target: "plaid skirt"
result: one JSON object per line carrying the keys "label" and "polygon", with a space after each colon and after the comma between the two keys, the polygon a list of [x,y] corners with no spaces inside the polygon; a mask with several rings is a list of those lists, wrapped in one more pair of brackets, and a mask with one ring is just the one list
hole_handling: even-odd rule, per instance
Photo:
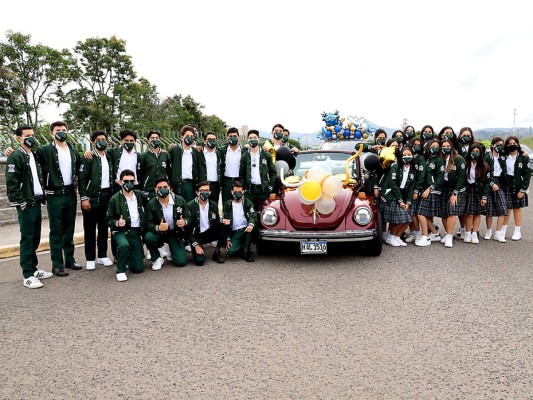
{"label": "plaid skirt", "polygon": [[441,194],[430,193],[428,198],[423,199],[420,193],[419,198],[420,199],[416,213],[428,217],[439,216],[440,210]]}
{"label": "plaid skirt", "polygon": [[444,189],[441,195],[441,202],[439,214],[438,216],[442,218],[446,218],[450,216],[460,216],[465,214],[466,206],[466,191],[459,192],[457,196],[457,201],[455,206],[450,205],[450,198],[454,190],[448,189]]}
{"label": "plaid skirt", "polygon": [[528,197],[527,193],[524,193],[524,197],[522,199],[518,199],[517,195],[512,188],[507,189],[506,200],[507,209],[514,209],[523,208],[528,206]]}
{"label": "plaid skirt", "polygon": [[489,195],[487,199],[487,203],[483,215],[488,217],[507,216],[507,202],[506,197],[505,184],[503,180],[498,177],[494,177],[494,182],[499,186],[499,190],[497,191],[492,190],[492,188],[489,189]]}
{"label": "plaid skirt", "polygon": [[402,209],[397,201],[392,201],[388,202],[381,198],[381,204],[380,208],[382,212],[383,221],[392,224],[401,224],[410,223],[412,220],[411,212]]}
{"label": "plaid skirt", "polygon": [[486,205],[482,207],[481,204],[481,197],[478,196],[476,189],[476,184],[468,184],[466,191],[466,209],[465,214],[474,214],[472,215],[482,214],[486,208]]}

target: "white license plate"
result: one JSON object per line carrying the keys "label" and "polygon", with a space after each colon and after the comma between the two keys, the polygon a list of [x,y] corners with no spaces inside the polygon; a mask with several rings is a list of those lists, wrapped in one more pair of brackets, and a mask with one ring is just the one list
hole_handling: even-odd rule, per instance
{"label": "white license plate", "polygon": [[302,241],[300,242],[301,248],[301,254],[327,254],[327,242],[325,241]]}

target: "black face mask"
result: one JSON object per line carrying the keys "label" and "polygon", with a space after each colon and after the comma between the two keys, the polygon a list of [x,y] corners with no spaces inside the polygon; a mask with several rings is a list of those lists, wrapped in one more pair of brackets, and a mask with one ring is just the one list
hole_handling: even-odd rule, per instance
{"label": "black face mask", "polygon": [[170,191],[168,188],[159,188],[156,193],[161,198],[165,198],[169,195]]}
{"label": "black face mask", "polygon": [[243,196],[243,193],[241,192],[233,192],[232,195],[233,199],[235,199],[237,201],[241,200]]}
{"label": "black face mask", "polygon": [[474,161],[475,160],[479,159],[480,155],[480,153],[478,152],[473,152],[471,153],[471,157]]}
{"label": "black face mask", "polygon": [[406,156],[402,157],[402,159],[405,164],[410,164],[412,162],[413,158],[414,157],[409,156]]}
{"label": "black face mask", "polygon": [[232,146],[237,144],[239,139],[236,137],[230,137],[228,140],[229,144],[232,145]]}
{"label": "black face mask", "polygon": [[451,154],[451,148],[442,148],[441,150],[444,155],[448,155]]}
{"label": "black face mask", "polygon": [[216,146],[216,141],[214,140],[208,140],[207,143],[207,147],[210,147],[208,148],[214,149]]}
{"label": "black face mask", "polygon": [[209,199],[209,195],[210,195],[209,191],[201,191],[199,194],[200,199],[204,201],[207,201]]}
{"label": "black face mask", "polygon": [[123,189],[128,193],[132,191],[134,187],[134,181],[123,181]]}
{"label": "black face mask", "polygon": [[253,148],[257,147],[259,143],[258,139],[250,139],[249,141],[249,145]]}
{"label": "black face mask", "polygon": [[384,146],[386,142],[386,140],[384,139],[377,139],[376,142],[377,146],[378,145]]}
{"label": "black face mask", "polygon": [[160,140],[159,140],[156,139],[151,141],[151,146],[154,148],[159,148],[160,146]]}
{"label": "black face mask", "polygon": [[283,143],[287,143],[289,141],[289,137],[288,135],[284,135],[281,139],[281,140]]}
{"label": "black face mask", "polygon": [[394,139],[399,143],[403,143],[404,139],[403,136],[396,136]]}
{"label": "black face mask", "polygon": [[432,139],[433,138],[433,134],[429,132],[428,134],[428,132],[424,132],[422,135],[424,139],[425,140],[427,141]]}
{"label": "black face mask", "polygon": [[412,139],[415,135],[414,132],[408,131],[406,131],[405,134],[405,136],[407,139],[408,140]]}
{"label": "black face mask", "polygon": [[413,152],[416,154],[420,154],[421,150],[421,146],[413,146]]}
{"label": "black face mask", "polygon": [[471,137],[469,136],[462,136],[461,138],[461,142],[465,144],[467,144],[471,142]]}
{"label": "black face mask", "polygon": [[103,141],[97,141],[95,144],[96,149],[98,149],[100,151],[104,151],[107,147],[107,142]]}
{"label": "black face mask", "polygon": [[281,132],[274,132],[274,138],[277,140],[281,140],[283,137],[283,133]]}
{"label": "black face mask", "polygon": [[128,152],[129,152],[134,149],[135,145],[136,144],[131,142],[127,142],[123,144],[124,149]]}
{"label": "black face mask", "polygon": [[505,148],[501,145],[498,145],[494,147],[494,150],[498,153],[503,153],[504,149]]}
{"label": "black face mask", "polygon": [[194,137],[192,136],[185,136],[184,139],[184,143],[189,146],[194,142]]}
{"label": "black face mask", "polygon": [[55,133],[55,138],[60,142],[65,142],[67,138],[67,132],[63,131],[59,131]]}
{"label": "black face mask", "polygon": [[429,151],[432,156],[435,155],[437,155],[439,151],[439,148],[435,147],[430,147]]}
{"label": "black face mask", "polygon": [[508,145],[507,148],[508,152],[514,152],[514,151],[518,150],[519,146],[517,145]]}

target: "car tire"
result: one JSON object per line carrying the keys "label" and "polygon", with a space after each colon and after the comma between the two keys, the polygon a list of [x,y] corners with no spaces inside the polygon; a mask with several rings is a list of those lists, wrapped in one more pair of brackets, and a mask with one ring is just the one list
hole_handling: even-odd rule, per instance
{"label": "car tire", "polygon": [[382,223],[381,218],[378,213],[377,234],[376,236],[377,237],[366,243],[366,255],[374,257],[380,256],[382,252],[382,248],[383,244],[382,239]]}

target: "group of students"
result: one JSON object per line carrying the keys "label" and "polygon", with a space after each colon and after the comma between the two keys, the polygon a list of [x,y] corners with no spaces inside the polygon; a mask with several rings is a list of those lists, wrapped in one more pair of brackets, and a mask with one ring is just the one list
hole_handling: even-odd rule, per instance
{"label": "group of students", "polygon": [[[515,227],[511,240],[521,240],[522,209],[528,205],[528,191],[531,175],[528,154],[521,150],[519,139],[515,136],[492,138],[489,150],[475,139],[472,129],[464,126],[457,135],[451,127],[445,126],[436,136],[432,127],[426,124],[418,137],[412,125],[394,132],[391,138],[387,138],[387,133],[381,129],[376,131],[374,144],[365,144],[363,150],[379,154],[387,147],[394,147],[395,160],[382,158],[381,166],[373,178],[374,190],[383,222],[389,226],[384,229],[383,240],[388,244],[395,247],[405,246],[412,241],[418,246],[428,246],[433,241],[439,241],[449,248],[453,247],[454,230],[458,219],[461,229],[454,235],[467,243],[479,244],[479,232],[482,214],[486,217],[486,233],[483,239],[506,242],[507,227],[512,214]],[[445,232],[440,235],[434,217],[441,218]],[[495,216],[496,226],[492,225]]]}
{"label": "group of students", "polygon": [[[274,190],[277,174],[271,153],[259,145],[259,131],[248,130],[246,147],[241,146],[238,129],[227,129],[227,144],[219,149],[214,132],[206,132],[202,141],[198,140],[198,131],[193,125],[186,125],[179,131],[178,142],[166,150],[162,149],[159,131],[150,131],[146,137],[149,147],[146,152],[137,153],[137,133],[127,129],[120,132],[121,146],[108,149],[108,133],[96,130],[91,136],[93,150],[81,155],[67,142],[68,130],[66,122],[58,121],[51,124],[50,133],[54,141],[39,147],[31,126],[21,125],[14,131],[19,147],[7,151],[6,185],[9,201],[16,208],[20,227],[20,263],[26,288],[39,288],[43,286],[41,279],[68,276],[66,269],[80,270],[84,267],[75,261],[73,240],[77,208],[77,191],[80,198],[83,217],[84,245],[87,270],[94,270],[97,264],[111,267],[114,263],[108,256],[108,236],[111,229],[111,249],[116,262],[116,279],[121,282],[127,280],[126,270],[139,274],[144,268],[144,244],[148,250],[146,258],[151,259],[153,270],[160,270],[167,256],[176,266],[186,266],[188,249],[196,266],[205,263],[204,245],[217,243],[212,259],[219,263],[225,262],[221,252],[224,247],[229,255],[239,255],[248,262],[254,261],[250,248],[256,229],[258,207]],[[40,243],[42,215],[41,204],[47,204],[50,229],[49,235],[52,273],[39,269],[36,251]],[[272,148],[289,147],[289,132],[279,123],[272,128]],[[219,212],[220,195],[222,199],[222,216]],[[166,242],[170,253],[164,251]]]}

